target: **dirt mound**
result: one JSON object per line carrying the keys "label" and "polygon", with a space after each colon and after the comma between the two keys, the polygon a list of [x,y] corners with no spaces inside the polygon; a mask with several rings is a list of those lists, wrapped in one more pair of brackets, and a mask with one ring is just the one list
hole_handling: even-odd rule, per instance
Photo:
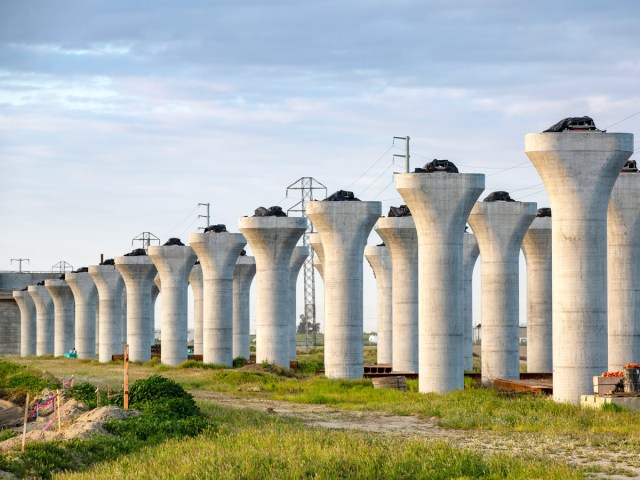
{"label": "dirt mound", "polygon": [[98,422],[103,423],[112,420],[122,420],[134,416],[141,415],[137,410],[124,410],[118,407],[112,406],[104,406],[89,411],[77,417],[75,423],[92,422]]}
{"label": "dirt mound", "polygon": [[[109,435],[102,425],[107,421],[114,420],[121,420],[141,414],[136,410],[126,410],[113,406],[104,406],[85,412],[86,408],[82,403],[77,402],[72,398],[62,404],[61,413],[61,419],[62,427],[60,432],[57,431],[57,421],[54,421],[48,430],[42,431],[46,422],[50,422],[55,417],[41,418],[37,421],[28,423],[27,441],[45,441],[62,439],[85,438],[93,434]],[[5,452],[20,447],[22,442],[21,427],[14,430],[20,434],[0,443],[0,452]]]}
{"label": "dirt mound", "polygon": [[23,420],[23,409],[8,401],[0,400],[0,429],[3,428],[13,427],[21,424]]}

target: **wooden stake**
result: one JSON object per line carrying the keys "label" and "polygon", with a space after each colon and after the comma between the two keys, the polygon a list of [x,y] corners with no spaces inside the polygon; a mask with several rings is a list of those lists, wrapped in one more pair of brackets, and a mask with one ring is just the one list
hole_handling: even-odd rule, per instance
{"label": "wooden stake", "polygon": [[126,343],[124,353],[124,386],[123,391],[124,402],[123,400],[125,410],[128,410],[129,404],[129,371],[128,373],[129,365],[129,345]]}
{"label": "wooden stake", "polygon": [[29,393],[27,393],[25,405],[24,422],[23,426],[23,430],[22,443],[21,452],[24,452],[26,440],[27,427],[28,417],[29,398]]}

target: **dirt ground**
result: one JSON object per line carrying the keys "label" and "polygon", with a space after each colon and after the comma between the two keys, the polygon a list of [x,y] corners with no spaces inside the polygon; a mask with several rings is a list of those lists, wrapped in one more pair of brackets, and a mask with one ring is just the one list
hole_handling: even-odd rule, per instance
{"label": "dirt ground", "polygon": [[296,418],[310,426],[333,429],[355,430],[385,434],[441,440],[487,454],[502,453],[519,456],[532,455],[569,463],[578,466],[600,467],[604,472],[594,475],[594,478],[604,478],[617,479],[640,478],[640,452],[631,452],[618,449],[614,452],[608,446],[598,446],[567,436],[551,438],[530,432],[499,432],[475,430],[458,430],[441,428],[437,424],[435,418],[426,420],[413,416],[401,416],[387,415],[376,412],[338,410],[322,405],[311,405],[261,399],[241,398],[222,393],[207,391],[191,391],[195,398],[204,401],[209,401],[229,407],[258,409],[279,416]]}

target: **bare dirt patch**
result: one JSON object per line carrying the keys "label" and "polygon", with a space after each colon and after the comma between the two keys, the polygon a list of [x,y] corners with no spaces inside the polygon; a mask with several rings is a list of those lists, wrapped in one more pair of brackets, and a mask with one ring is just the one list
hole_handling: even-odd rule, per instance
{"label": "bare dirt patch", "polygon": [[[114,420],[120,420],[140,414],[134,410],[126,410],[113,406],[106,406],[87,411],[82,404],[71,399],[62,404],[61,412],[61,428],[58,432],[57,421],[53,415],[42,417],[35,421],[31,421],[27,425],[26,441],[36,441],[67,440],[75,438],[85,438],[93,434],[109,435],[102,425],[107,421]],[[20,435],[0,442],[0,452],[6,452],[20,447],[22,440],[22,427],[13,429]],[[45,431],[45,428],[53,419],[53,423]]]}
{"label": "bare dirt patch", "polygon": [[587,438],[577,438],[567,435],[550,436],[532,432],[501,432],[481,430],[459,430],[443,428],[437,424],[437,418],[424,419],[416,416],[405,416],[389,415],[378,412],[342,410],[322,405],[301,404],[263,399],[236,397],[223,393],[207,391],[190,391],[196,399],[207,401],[234,408],[250,408],[285,417],[295,418],[310,426],[333,429],[353,430],[423,439],[448,441],[451,445],[464,447],[487,454],[502,453],[519,456],[535,456],[601,471],[594,473],[594,477],[617,479],[640,478],[640,452],[635,452],[609,445],[599,445],[596,438],[591,441]]}

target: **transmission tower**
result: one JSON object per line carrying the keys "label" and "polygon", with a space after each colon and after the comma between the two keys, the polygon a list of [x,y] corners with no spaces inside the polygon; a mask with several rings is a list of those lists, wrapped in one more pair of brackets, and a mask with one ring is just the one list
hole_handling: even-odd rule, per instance
{"label": "transmission tower", "polygon": [[25,262],[29,263],[30,261],[30,259],[26,258],[20,258],[16,259],[12,258],[11,261],[11,263],[16,262],[18,262],[19,266],[19,273],[23,272],[22,271],[22,263]]}
{"label": "transmission tower", "polygon": [[134,246],[136,242],[141,242],[142,248],[146,251],[153,242],[157,242],[157,245],[160,245],[160,239],[151,232],[142,232],[132,239],[132,246]]}
{"label": "transmission tower", "polygon": [[[307,348],[309,344],[308,337],[309,324],[312,324],[312,334],[313,346],[316,347],[316,333],[318,329],[316,319],[315,296],[315,269],[313,263],[314,252],[309,243],[309,234],[314,232],[313,224],[307,217],[308,226],[303,236],[303,245],[309,247],[309,255],[304,264],[304,297],[305,307],[304,316],[306,324],[305,333],[305,339]],[[289,191],[300,190],[300,194],[301,200],[289,209],[288,212],[299,212],[302,216],[306,217],[306,203],[315,200],[314,191],[320,190],[324,190],[324,198],[326,198],[327,188],[312,177],[302,177],[286,188],[288,198]]]}
{"label": "transmission tower", "polygon": [[63,273],[67,271],[67,270],[70,271],[74,270],[72,265],[65,261],[60,261],[51,267],[52,271],[58,271],[61,273]]}
{"label": "transmission tower", "polygon": [[208,228],[210,225],[210,203],[198,203],[198,207],[200,207],[204,206],[206,209],[206,214],[204,215],[198,215],[198,218],[206,218],[206,223],[205,227],[198,227],[198,230],[205,230],[207,226]]}
{"label": "transmission tower", "polygon": [[392,138],[395,143],[395,139],[404,140],[405,142],[405,155],[394,154],[393,157],[399,157],[405,159],[405,173],[410,173],[410,138],[411,137],[407,136],[402,137],[396,136]]}

